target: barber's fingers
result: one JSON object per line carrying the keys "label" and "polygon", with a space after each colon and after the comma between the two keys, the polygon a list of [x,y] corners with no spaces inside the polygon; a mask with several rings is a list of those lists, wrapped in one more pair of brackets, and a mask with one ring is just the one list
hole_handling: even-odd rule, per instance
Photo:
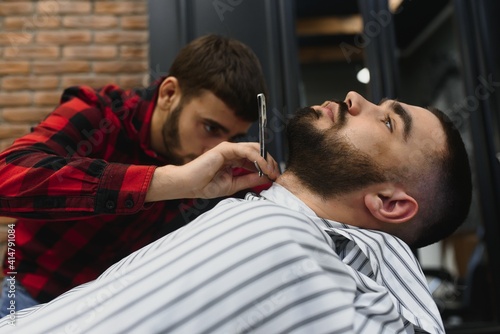
{"label": "barber's fingers", "polygon": [[255,172],[251,173],[232,177],[232,188],[230,191],[231,194],[241,190],[253,188],[262,185],[270,183],[270,179],[265,176],[259,176],[259,174]]}
{"label": "barber's fingers", "polygon": [[260,147],[258,143],[252,143],[248,142],[236,143],[223,142],[211,150],[218,152],[223,156],[225,163],[233,167],[241,167],[248,170],[257,172],[256,163],[262,171],[270,180],[274,180],[278,177],[280,173],[278,164],[270,153],[267,154],[267,160],[260,156]]}

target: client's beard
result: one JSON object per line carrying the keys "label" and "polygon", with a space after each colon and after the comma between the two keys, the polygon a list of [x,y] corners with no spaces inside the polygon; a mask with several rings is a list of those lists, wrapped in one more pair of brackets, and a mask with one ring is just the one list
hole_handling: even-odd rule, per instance
{"label": "client's beard", "polygon": [[287,125],[287,137],[289,145],[289,156],[287,166],[287,171],[292,173],[303,182],[307,188],[325,198],[330,198],[359,189],[368,185],[385,181],[384,172],[367,154],[361,152],[342,137],[338,135],[338,129],[343,127],[346,123],[347,106],[341,104],[338,120],[331,128],[324,130],[319,130],[314,127],[313,121],[319,118],[320,114],[312,108],[299,109]]}

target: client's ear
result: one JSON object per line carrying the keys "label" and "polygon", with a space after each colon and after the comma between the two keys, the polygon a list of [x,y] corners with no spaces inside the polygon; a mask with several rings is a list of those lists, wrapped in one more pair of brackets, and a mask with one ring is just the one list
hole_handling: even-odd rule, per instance
{"label": "client's ear", "polygon": [[387,187],[381,191],[367,194],[364,197],[365,206],[375,218],[381,221],[389,223],[403,223],[414,217],[418,211],[418,202],[413,197],[409,195],[402,189],[398,187]]}

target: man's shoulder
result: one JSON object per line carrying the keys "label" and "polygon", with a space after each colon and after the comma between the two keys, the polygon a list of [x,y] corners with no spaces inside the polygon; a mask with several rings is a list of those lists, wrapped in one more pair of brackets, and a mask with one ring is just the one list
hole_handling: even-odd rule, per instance
{"label": "man's shoulder", "polygon": [[62,104],[73,101],[77,100],[82,102],[88,105],[95,106],[108,104],[112,101],[116,99],[122,99],[124,94],[128,93],[118,86],[111,83],[106,85],[99,88],[95,88],[85,85],[72,86],[65,88],[62,94],[60,102]]}
{"label": "man's shoulder", "polygon": [[207,212],[214,216],[217,216],[224,212],[225,213],[231,212],[236,213],[241,217],[246,216],[251,216],[256,220],[270,220],[275,219],[278,217],[286,217],[304,220],[308,219],[307,215],[256,195],[246,195],[245,199],[237,198],[231,198],[225,199],[218,203],[213,209]]}
{"label": "man's shoulder", "polygon": [[68,87],[62,93],[58,107],[54,110],[53,114],[64,117],[72,117],[76,114],[84,112],[89,117],[108,117],[111,115],[117,116],[119,120],[123,120],[135,117],[136,113],[136,109],[143,99],[144,94],[140,94],[137,90],[133,89],[126,90],[115,84],[109,84],[99,88],[95,88],[84,85]]}
{"label": "man's shoulder", "polygon": [[291,209],[260,196],[252,193],[248,193],[244,198],[228,198],[221,201],[215,207],[224,206],[228,207],[233,206],[243,206],[251,208],[255,208],[256,210],[260,209],[264,209],[272,207],[279,211],[289,212],[292,211],[296,212]]}

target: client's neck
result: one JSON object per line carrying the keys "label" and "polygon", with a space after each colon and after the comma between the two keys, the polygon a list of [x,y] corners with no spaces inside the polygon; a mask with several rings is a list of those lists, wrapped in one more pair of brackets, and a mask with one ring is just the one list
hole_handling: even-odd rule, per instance
{"label": "client's neck", "polygon": [[366,220],[365,213],[365,209],[362,198],[356,193],[344,194],[330,198],[324,198],[303,184],[303,183],[294,173],[285,171],[275,182],[284,187],[302,201],[318,215],[319,217],[351,225],[363,227],[358,224]]}

